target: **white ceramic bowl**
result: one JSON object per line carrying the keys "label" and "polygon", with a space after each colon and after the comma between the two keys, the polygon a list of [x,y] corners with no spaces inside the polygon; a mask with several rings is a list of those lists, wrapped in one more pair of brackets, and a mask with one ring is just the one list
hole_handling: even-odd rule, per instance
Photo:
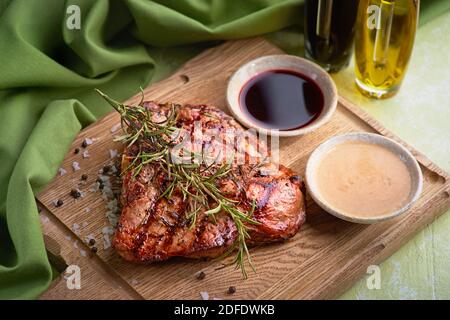
{"label": "white ceramic bowl", "polygon": [[[289,55],[271,55],[255,59],[247,63],[238,69],[231,77],[228,84],[227,93],[226,97],[229,110],[240,123],[249,128],[253,128],[258,129],[261,133],[279,136],[296,136],[305,134],[313,131],[328,121],[336,109],[338,98],[337,90],[335,85],[328,73],[316,64],[305,59]],[[277,130],[271,130],[260,126],[251,121],[247,115],[242,110],[239,100],[241,90],[248,81],[257,75],[264,72],[277,69],[280,70],[290,70],[305,75],[315,81],[322,91],[324,96],[324,107],[318,118],[311,123],[299,129],[281,131]]]}
{"label": "white ceramic bowl", "polygon": [[[351,133],[330,138],[317,147],[310,156],[307,163],[305,176],[307,189],[314,201],[323,209],[329,213],[339,218],[352,222],[368,224],[382,221],[393,218],[408,210],[419,197],[422,191],[423,183],[423,177],[419,165],[414,157],[405,147],[394,141],[381,135],[369,133]],[[404,206],[398,210],[394,212],[376,217],[359,217],[345,213],[329,206],[325,200],[321,196],[315,179],[318,166],[323,155],[327,153],[332,147],[348,141],[359,141],[376,144],[385,147],[399,157],[407,167],[411,178],[411,189],[408,200]]]}

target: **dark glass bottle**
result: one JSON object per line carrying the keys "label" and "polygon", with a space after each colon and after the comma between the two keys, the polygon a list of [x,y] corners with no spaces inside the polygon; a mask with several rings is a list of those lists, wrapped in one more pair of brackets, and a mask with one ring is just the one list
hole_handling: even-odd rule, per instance
{"label": "dark glass bottle", "polygon": [[353,49],[353,41],[358,5],[359,0],[305,0],[305,57],[317,63],[330,72],[335,72],[348,65]]}

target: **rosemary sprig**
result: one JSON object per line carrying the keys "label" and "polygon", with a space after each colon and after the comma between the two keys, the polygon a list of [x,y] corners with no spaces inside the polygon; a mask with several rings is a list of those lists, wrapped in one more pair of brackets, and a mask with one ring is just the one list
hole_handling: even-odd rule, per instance
{"label": "rosemary sprig", "polygon": [[245,268],[245,257],[254,271],[247,244],[249,237],[247,224],[260,224],[252,218],[256,203],[252,203],[249,212],[244,212],[239,209],[238,205],[249,207],[249,204],[242,204],[235,200],[231,199],[217,187],[217,183],[221,178],[229,176],[236,177],[229,164],[219,164],[215,161],[209,164],[197,163],[195,154],[191,153],[189,163],[179,163],[172,160],[170,152],[174,146],[180,132],[176,125],[178,114],[175,104],[171,106],[171,110],[164,121],[158,122],[154,121],[152,111],[144,106],[144,94],[141,88],[142,97],[140,103],[134,107],[117,102],[96,88],[96,91],[120,114],[122,128],[126,134],[116,139],[125,143],[129,147],[136,145],[137,151],[124,171],[132,170],[135,178],[146,164],[158,164],[167,175],[168,179],[167,188],[161,193],[160,198],[170,198],[176,189],[180,191],[183,197],[183,201],[187,201],[189,210],[186,215],[191,223],[191,228],[195,227],[198,221],[198,215],[203,208],[205,215],[216,221],[216,215],[221,212],[227,213],[234,221],[238,234],[237,241],[224,255],[228,255],[235,250],[238,250],[234,262],[237,268],[241,268],[244,278],[248,278]]}

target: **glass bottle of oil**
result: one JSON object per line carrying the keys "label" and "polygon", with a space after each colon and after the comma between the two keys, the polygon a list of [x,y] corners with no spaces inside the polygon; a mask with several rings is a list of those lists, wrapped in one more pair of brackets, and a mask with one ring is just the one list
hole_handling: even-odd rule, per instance
{"label": "glass bottle of oil", "polygon": [[386,98],[394,95],[399,89],[406,72],[413,46],[418,20],[419,0],[361,0],[359,4],[355,35],[355,61],[356,83],[357,87],[364,95],[376,98]]}

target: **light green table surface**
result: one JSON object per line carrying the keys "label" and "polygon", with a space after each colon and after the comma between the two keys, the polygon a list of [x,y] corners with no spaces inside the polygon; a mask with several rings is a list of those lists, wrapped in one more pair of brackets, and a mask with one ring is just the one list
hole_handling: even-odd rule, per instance
{"label": "light green table surface", "polygon": [[[385,126],[428,157],[446,171],[450,171],[450,11],[418,29],[413,54],[405,80],[397,96],[386,100],[371,100],[358,93],[353,83],[354,75],[353,64],[348,68],[333,76],[337,84],[340,94],[361,107]],[[340,298],[345,299],[450,299],[450,215],[448,211],[418,234],[397,252],[380,265],[381,271],[381,288],[377,290],[369,290],[366,285],[367,278],[363,278]]]}

